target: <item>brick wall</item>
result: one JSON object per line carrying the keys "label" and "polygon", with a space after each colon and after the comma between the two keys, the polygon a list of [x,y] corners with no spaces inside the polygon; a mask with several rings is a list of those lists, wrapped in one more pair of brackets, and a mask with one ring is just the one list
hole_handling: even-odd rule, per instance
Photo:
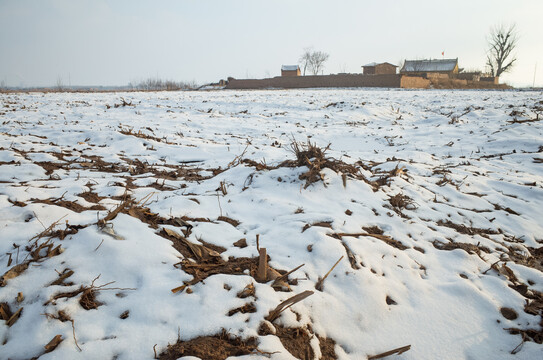
{"label": "brick wall", "polygon": [[277,77],[266,79],[234,79],[230,78],[226,89],[254,89],[277,88],[307,88],[330,87],[384,87],[399,88],[401,84],[401,76],[396,74],[384,75],[341,74],[341,75],[302,76],[296,77]]}
{"label": "brick wall", "polygon": [[301,74],[299,69],[297,70],[281,70],[281,76],[288,77],[288,76],[293,77],[300,76]]}
{"label": "brick wall", "polygon": [[396,67],[393,65],[385,63],[383,63],[375,66],[375,74],[396,74]]}
{"label": "brick wall", "polygon": [[428,88],[430,84],[430,80],[421,77],[409,76],[402,76],[401,79],[401,87],[404,88]]}
{"label": "brick wall", "polygon": [[493,84],[499,84],[499,77],[480,77],[480,81],[483,82],[489,82]]}

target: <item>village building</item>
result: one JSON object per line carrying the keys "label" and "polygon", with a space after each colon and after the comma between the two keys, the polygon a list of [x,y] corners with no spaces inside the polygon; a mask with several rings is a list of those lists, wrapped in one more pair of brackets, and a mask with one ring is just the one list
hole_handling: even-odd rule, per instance
{"label": "village building", "polygon": [[298,65],[282,65],[281,70],[281,76],[286,77],[284,76],[290,77],[295,76],[299,76],[302,74]]}
{"label": "village building", "polygon": [[397,66],[389,63],[388,62],[380,63],[372,62],[374,63],[367,64],[362,66],[364,75],[370,75],[391,74],[396,74],[396,70]]}
{"label": "village building", "polygon": [[400,74],[422,76],[427,76],[433,74],[444,74],[449,76],[459,73],[458,58],[454,59],[440,59],[418,60],[406,60],[403,66],[400,71]]}

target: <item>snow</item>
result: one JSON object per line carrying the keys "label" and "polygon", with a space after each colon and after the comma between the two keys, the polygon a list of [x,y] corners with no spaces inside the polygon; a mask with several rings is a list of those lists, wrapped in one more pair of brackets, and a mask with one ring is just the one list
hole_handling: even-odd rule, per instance
{"label": "snow", "polygon": [[[395,359],[540,359],[543,347],[529,340],[515,356],[510,353],[523,339],[505,328],[540,329],[541,317],[524,313],[525,297],[512,288],[507,276],[489,268],[499,260],[533,291],[543,291],[543,273],[509,258],[507,246],[529,255],[530,249],[542,247],[543,179],[542,164],[543,124],[539,121],[517,123],[512,121],[535,119],[543,97],[541,92],[499,91],[415,91],[380,89],[330,89],[318,90],[95,93],[0,94],[0,275],[25,259],[30,240],[61,218],[55,229],[69,225],[90,225],[63,239],[50,239],[65,250],[59,255],[40,260],[0,288],[0,302],[8,303],[12,311],[24,306],[21,317],[10,328],[0,320],[1,358],[29,358],[43,354],[43,346],[59,333],[65,341],[39,359],[153,359],[153,345],[161,353],[180,336],[182,340],[219,333],[223,328],[243,338],[257,335],[259,350],[272,353],[270,359],[293,359],[275,335],[258,336],[258,325],[281,301],[309,289],[316,293],[283,312],[275,323],[292,328],[310,325],[315,334],[335,340],[338,359],[361,359],[409,344],[412,348]],[[181,232],[177,226],[161,225],[155,230],[134,216],[122,213],[109,222],[118,239],[101,231],[95,223],[120,203],[129,178],[135,186],[127,194],[164,218],[209,218],[210,222],[191,221],[193,228],[188,240],[224,247],[222,259],[258,256],[256,236],[276,269],[288,270],[306,264],[289,277],[299,279],[292,292],[275,292],[269,283],[258,283],[249,275],[216,274],[190,287],[192,292],[170,292],[193,277],[174,265],[184,258],[160,232],[161,227]],[[294,158],[289,143],[309,140],[322,148],[331,143],[326,155],[350,164],[364,164],[362,171],[368,182],[348,176],[345,187],[341,175],[329,169],[322,170],[323,180],[304,188],[305,180],[298,179],[307,167],[282,167],[260,170],[235,160],[241,156],[273,167]],[[137,160],[167,172],[178,166],[200,169],[201,179],[166,178],[144,173],[98,171],[88,164],[96,159],[133,169]],[[112,282],[96,294],[103,306],[85,311],[78,302],[79,296],[47,302],[56,294],[92,284],[99,286]],[[97,203],[107,209],[79,212],[39,201],[59,198],[88,207],[95,205],[79,196],[90,189],[103,198]],[[360,233],[374,225],[407,248],[402,250],[372,236],[330,237],[332,233]],[[471,244],[490,249],[480,255],[459,249],[448,251],[435,248],[434,242]],[[413,202],[398,214],[389,203],[390,196],[404,194]],[[377,189],[368,183],[391,171],[404,168],[402,173]],[[71,286],[49,285],[66,269],[72,269]],[[314,290],[316,283],[342,255],[343,259],[324,282],[323,292]],[[461,232],[442,223],[447,222],[489,231],[485,234]],[[251,301],[257,312],[227,316],[228,312]],[[256,299],[240,299],[235,295],[251,283],[255,285]],[[64,311],[74,320],[63,322],[42,315]],[[499,313],[502,306],[514,309],[519,317],[509,321]],[[330,221],[332,228],[312,226],[302,232],[304,225]],[[217,219],[222,215],[240,221],[238,227]],[[351,250],[359,269],[351,267],[345,246]],[[63,165],[48,174],[42,162]],[[248,246],[242,249],[232,244],[244,237]],[[134,106],[118,106],[122,97]],[[15,299],[20,291],[26,298],[19,304]],[[232,358],[262,358],[257,354]],[[128,309],[128,319],[118,317]],[[318,350],[316,336],[311,343]],[[388,305],[387,296],[397,303]]]}
{"label": "snow", "polygon": [[281,70],[286,71],[294,71],[298,70],[299,66],[297,65],[282,65]]}

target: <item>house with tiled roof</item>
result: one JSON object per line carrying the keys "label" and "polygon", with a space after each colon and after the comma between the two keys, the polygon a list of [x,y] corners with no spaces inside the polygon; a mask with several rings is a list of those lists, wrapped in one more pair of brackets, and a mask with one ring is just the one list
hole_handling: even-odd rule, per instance
{"label": "house with tiled roof", "polygon": [[400,71],[400,74],[411,75],[415,75],[430,74],[434,73],[439,74],[446,74],[450,75],[459,73],[458,58],[454,59],[437,59],[415,60],[406,60],[403,65]]}

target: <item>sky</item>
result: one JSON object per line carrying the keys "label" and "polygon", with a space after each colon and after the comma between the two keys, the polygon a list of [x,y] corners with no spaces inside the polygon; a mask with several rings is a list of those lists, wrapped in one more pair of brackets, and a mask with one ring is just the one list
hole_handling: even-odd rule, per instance
{"label": "sky", "polygon": [[499,79],[514,86],[533,86],[535,72],[535,86],[543,86],[543,28],[540,21],[543,13],[543,0],[410,0],[334,0],[187,0],[183,1],[93,0],[0,0],[0,82],[8,86],[53,86],[60,82],[64,85],[105,86],[125,85],[138,82],[150,77],[203,84],[228,78],[259,78],[279,76],[281,65],[297,64],[302,52],[308,47],[328,53],[330,57],[324,68],[324,74],[344,72],[360,73],[362,65],[372,62],[388,62],[398,65],[403,59],[444,58],[458,58],[460,68],[485,70],[487,38],[491,28],[501,24],[516,24],[519,40],[515,53],[518,59],[512,72]]}

